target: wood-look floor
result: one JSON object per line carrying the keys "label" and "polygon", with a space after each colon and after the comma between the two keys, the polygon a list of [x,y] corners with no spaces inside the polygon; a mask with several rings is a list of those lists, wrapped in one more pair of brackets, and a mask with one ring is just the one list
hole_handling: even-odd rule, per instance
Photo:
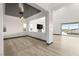
{"label": "wood-look floor", "polygon": [[75,55],[79,55],[79,36],[60,36],[54,35],[54,43],[48,46],[47,44],[46,46],[46,43],[42,41],[29,37],[24,37],[16,38],[12,39],[4,40],[4,55],[7,56],[62,56],[60,55],[65,56],[67,56],[72,55],[70,56]]}

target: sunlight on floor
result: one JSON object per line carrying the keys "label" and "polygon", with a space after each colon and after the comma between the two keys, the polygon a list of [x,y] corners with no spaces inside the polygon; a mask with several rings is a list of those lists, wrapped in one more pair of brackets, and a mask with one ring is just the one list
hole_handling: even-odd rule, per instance
{"label": "sunlight on floor", "polygon": [[65,54],[68,55],[79,55],[79,37],[75,36],[77,37],[73,36],[62,36],[61,39],[61,48],[65,50]]}

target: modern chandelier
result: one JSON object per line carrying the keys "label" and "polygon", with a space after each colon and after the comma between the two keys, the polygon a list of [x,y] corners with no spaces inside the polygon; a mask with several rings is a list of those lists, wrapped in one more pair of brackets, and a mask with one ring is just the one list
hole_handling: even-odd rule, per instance
{"label": "modern chandelier", "polygon": [[19,11],[20,17],[20,22],[23,26],[25,32],[26,30],[26,23],[23,22],[24,18],[24,11],[23,4],[21,3],[19,3],[19,5],[20,13]]}
{"label": "modern chandelier", "polygon": [[19,5],[20,13],[19,11],[20,16],[20,20],[21,24],[23,24],[24,16],[24,11],[23,4],[21,3],[19,3]]}

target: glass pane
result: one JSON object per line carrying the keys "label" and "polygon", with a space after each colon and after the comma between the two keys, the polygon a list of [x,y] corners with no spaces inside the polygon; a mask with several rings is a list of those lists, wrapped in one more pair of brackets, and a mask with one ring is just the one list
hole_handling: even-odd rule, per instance
{"label": "glass pane", "polygon": [[63,26],[62,24],[62,29],[68,29],[69,24],[68,26],[68,24],[64,24]]}
{"label": "glass pane", "polygon": [[79,24],[70,24],[69,27],[69,29],[78,29],[79,28]]}
{"label": "glass pane", "polygon": [[62,25],[62,35],[73,34],[79,34],[79,23],[72,23],[68,24],[70,23],[66,24],[68,23]]}

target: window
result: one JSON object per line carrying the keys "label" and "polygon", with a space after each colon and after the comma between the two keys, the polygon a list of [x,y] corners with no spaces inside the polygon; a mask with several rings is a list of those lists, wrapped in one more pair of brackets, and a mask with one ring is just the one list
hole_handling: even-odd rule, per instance
{"label": "window", "polygon": [[66,24],[62,24],[62,34],[67,34],[65,35],[70,34],[79,34],[79,23],[64,23]]}

